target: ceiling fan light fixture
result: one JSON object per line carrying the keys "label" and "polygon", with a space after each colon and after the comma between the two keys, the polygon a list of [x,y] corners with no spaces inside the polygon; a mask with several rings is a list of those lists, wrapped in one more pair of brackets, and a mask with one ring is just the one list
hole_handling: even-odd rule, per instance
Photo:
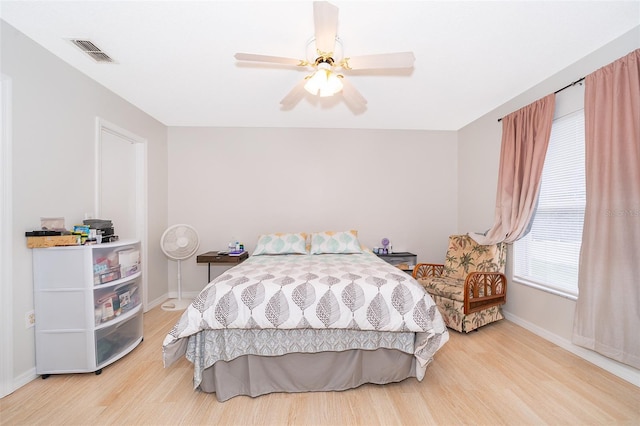
{"label": "ceiling fan light fixture", "polygon": [[304,87],[311,95],[318,95],[321,97],[325,97],[332,96],[339,92],[343,89],[343,84],[340,77],[331,70],[331,66],[327,63],[320,63],[317,70],[308,78]]}
{"label": "ceiling fan light fixture", "polygon": [[[302,60],[257,54],[236,53],[235,58],[242,61],[252,61],[291,66],[308,67],[313,68],[312,74],[299,81],[294,87],[280,102],[284,109],[290,109],[303,98],[305,90],[314,96],[326,97],[341,93],[344,100],[354,110],[364,110],[367,103],[366,99],[356,90],[349,80],[349,71],[354,70],[363,71],[381,69],[410,69],[414,67],[415,57],[413,52],[401,52],[345,57],[342,43],[337,35],[338,21],[338,8],[326,1],[314,1],[313,5],[314,15],[314,36],[306,45],[306,59]],[[335,69],[339,69],[343,73],[337,73]]]}

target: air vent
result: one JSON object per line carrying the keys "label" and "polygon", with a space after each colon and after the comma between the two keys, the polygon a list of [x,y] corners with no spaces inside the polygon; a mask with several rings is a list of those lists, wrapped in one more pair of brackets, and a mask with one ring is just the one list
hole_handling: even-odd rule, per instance
{"label": "air vent", "polygon": [[98,47],[92,42],[88,40],[75,39],[71,39],[70,41],[89,56],[96,62],[101,63],[115,63],[115,61],[105,53]]}

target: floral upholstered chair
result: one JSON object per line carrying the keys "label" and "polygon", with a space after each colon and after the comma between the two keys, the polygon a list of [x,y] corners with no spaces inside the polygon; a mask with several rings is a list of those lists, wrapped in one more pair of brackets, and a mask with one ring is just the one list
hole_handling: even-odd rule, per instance
{"label": "floral upholstered chair", "polygon": [[413,271],[413,277],[422,284],[434,300],[442,315],[445,323],[448,327],[461,332],[469,332],[481,326],[504,318],[500,306],[506,302],[507,281],[504,274],[506,259],[506,244],[502,243],[486,246],[478,244],[467,235],[451,235],[449,239],[449,244],[444,264],[421,263],[416,265]]}

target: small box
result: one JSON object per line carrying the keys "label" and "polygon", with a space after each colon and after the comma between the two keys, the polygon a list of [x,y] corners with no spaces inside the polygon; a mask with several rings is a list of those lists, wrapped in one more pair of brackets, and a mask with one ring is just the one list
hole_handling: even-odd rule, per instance
{"label": "small box", "polygon": [[133,275],[139,271],[140,270],[139,266],[141,266],[138,264],[133,264],[135,265],[125,266],[121,265],[121,276],[122,278],[127,277]]}
{"label": "small box", "polygon": [[75,234],[79,234],[83,235],[88,236],[90,232],[90,227],[87,225],[74,225],[73,233]]}
{"label": "small box", "polygon": [[129,290],[125,289],[120,289],[122,290],[117,291],[117,293],[119,300],[121,309],[124,311],[128,310],[130,308],[131,300],[131,296]]}
{"label": "small box", "polygon": [[27,237],[27,248],[42,248],[58,246],[80,245],[80,240],[79,236],[73,235],[62,235],[60,236],[43,236]]}
{"label": "small box", "polygon": [[126,268],[140,264],[140,250],[132,248],[121,250],[117,250],[119,263],[122,267]]}
{"label": "small box", "polygon": [[65,225],[65,221],[64,217],[57,217],[51,218],[41,217],[41,228],[49,230],[62,230],[66,229]]}
{"label": "small box", "polygon": [[121,278],[121,274],[120,267],[118,264],[118,266],[112,267],[108,269],[104,272],[99,274],[99,283],[102,284],[117,280]]}

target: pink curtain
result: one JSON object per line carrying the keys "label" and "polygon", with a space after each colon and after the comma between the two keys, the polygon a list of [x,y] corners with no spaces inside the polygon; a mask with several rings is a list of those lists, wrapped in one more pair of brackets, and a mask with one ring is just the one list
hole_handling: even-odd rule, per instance
{"label": "pink curtain", "polygon": [[555,106],[555,94],[551,94],[502,118],[502,140],[494,225],[486,234],[468,233],[479,244],[487,245],[502,242],[511,243],[525,235],[533,214],[538,196],[542,171],[550,136]]}
{"label": "pink curtain", "polygon": [[626,56],[587,76],[585,81],[586,171],[586,204],[578,283],[579,291],[574,321],[573,342],[636,368],[640,368],[640,48]]}

